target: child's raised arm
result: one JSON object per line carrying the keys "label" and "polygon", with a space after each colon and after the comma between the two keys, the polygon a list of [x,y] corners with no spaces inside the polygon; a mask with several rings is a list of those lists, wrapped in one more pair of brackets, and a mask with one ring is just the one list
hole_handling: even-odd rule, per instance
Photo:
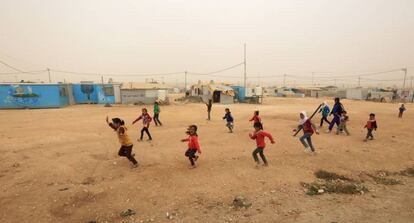
{"label": "child's raised arm", "polygon": [[138,121],[142,119],[142,115],[140,116],[135,120],[134,120],[132,124],[134,124]]}
{"label": "child's raised arm", "polygon": [[268,137],[272,144],[276,143],[275,142],[272,135],[270,133],[266,132],[261,132],[267,137]]}
{"label": "child's raised arm", "polygon": [[115,131],[116,129],[112,122],[109,122],[109,118],[107,115],[106,120],[106,121],[110,128],[114,129]]}

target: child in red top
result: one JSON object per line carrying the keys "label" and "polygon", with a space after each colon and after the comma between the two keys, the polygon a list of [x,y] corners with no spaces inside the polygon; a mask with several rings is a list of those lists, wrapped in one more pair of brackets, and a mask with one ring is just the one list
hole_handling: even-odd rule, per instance
{"label": "child in red top", "polygon": [[263,161],[265,166],[268,166],[268,163],[265,156],[264,155],[264,149],[266,145],[265,141],[265,137],[268,137],[273,145],[275,142],[271,134],[262,130],[262,128],[261,123],[258,122],[254,124],[255,132],[252,134],[251,132],[249,135],[251,139],[255,139],[256,141],[257,148],[254,150],[252,154],[257,166],[259,166],[260,163],[257,154],[259,153],[261,158]]}
{"label": "child in red top", "polygon": [[[319,134],[319,132],[316,128],[316,127],[307,116],[305,111],[302,111],[300,114],[299,126],[298,127],[295,131],[299,131],[302,127],[304,133],[302,137],[300,139],[301,143],[304,145],[305,149],[306,152],[309,147],[310,147],[311,151],[315,153],[315,149],[312,143],[311,137],[316,131],[316,134]],[[305,141],[306,139],[307,143]]]}
{"label": "child in red top", "polygon": [[188,148],[184,155],[189,158],[191,165],[190,169],[191,168],[196,168],[195,161],[197,161],[198,157],[196,154],[197,152],[201,155],[201,151],[200,146],[198,140],[197,130],[197,126],[195,125],[190,125],[188,128],[187,132],[186,132],[189,136],[188,138],[180,140],[183,142],[188,142]]}
{"label": "child in red top", "polygon": [[371,113],[369,117],[370,117],[368,121],[367,122],[367,123],[364,128],[367,128],[367,135],[365,140],[363,141],[367,141],[368,139],[373,140],[374,138],[373,133],[372,135],[373,130],[377,131],[377,123],[375,118],[375,114],[373,113]]}
{"label": "child in red top", "polygon": [[261,119],[261,117],[259,115],[259,111],[256,110],[254,113],[254,116],[248,121],[253,121],[254,123],[253,128],[255,124],[258,123],[260,124],[260,129],[264,130],[263,129],[263,125]]}
{"label": "child in red top", "polygon": [[142,115],[140,116],[135,120],[134,120],[132,124],[134,124],[138,121],[142,119],[143,123],[143,127],[141,131],[141,135],[139,140],[137,141],[142,141],[143,139],[143,135],[145,131],[148,136],[150,141],[152,140],[152,137],[149,131],[150,121],[151,123],[152,119],[148,113],[147,109],[145,108],[143,108],[142,111]]}

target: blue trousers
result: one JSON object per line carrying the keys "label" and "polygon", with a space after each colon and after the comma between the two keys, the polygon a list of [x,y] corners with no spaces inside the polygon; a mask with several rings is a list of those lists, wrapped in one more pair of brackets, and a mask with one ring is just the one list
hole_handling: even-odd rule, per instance
{"label": "blue trousers", "polygon": [[339,126],[340,122],[340,117],[334,114],[334,117],[331,122],[329,126],[329,131],[331,131],[336,123],[337,126]]}

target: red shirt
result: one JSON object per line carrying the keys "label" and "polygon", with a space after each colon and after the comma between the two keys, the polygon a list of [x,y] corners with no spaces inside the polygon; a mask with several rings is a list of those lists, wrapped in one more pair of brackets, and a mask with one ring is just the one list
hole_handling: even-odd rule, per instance
{"label": "red shirt", "polygon": [[200,146],[198,140],[198,136],[194,135],[191,135],[186,139],[183,141],[188,141],[188,149],[196,150],[200,152],[201,152]]}
{"label": "red shirt", "polygon": [[150,123],[152,120],[151,116],[147,113],[144,115],[143,113],[137,120],[137,121],[142,119],[143,121],[143,126],[149,128]]}
{"label": "red shirt", "polygon": [[260,116],[255,116],[257,115],[253,116],[250,120],[250,121],[254,121],[254,123],[261,123],[261,119]]}
{"label": "red shirt", "polygon": [[314,132],[314,131],[312,127],[310,119],[307,119],[305,123],[304,122],[303,127],[304,133],[313,134]]}
{"label": "red shirt", "polygon": [[274,140],[271,134],[262,130],[259,131],[254,133],[251,137],[251,139],[256,139],[257,148],[258,147],[265,148],[266,144],[265,141],[265,137],[268,137],[272,143]]}

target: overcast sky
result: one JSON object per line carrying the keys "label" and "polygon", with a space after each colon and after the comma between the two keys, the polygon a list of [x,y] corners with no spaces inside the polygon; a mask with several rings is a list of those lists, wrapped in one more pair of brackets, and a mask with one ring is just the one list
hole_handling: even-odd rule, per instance
{"label": "overcast sky", "polygon": [[[243,62],[243,44],[247,43],[247,76],[262,76],[261,82],[280,85],[284,74],[288,74],[287,83],[310,84],[313,71],[315,78],[314,83],[326,84],[331,83],[357,83],[357,77],[350,79],[340,79],[344,75],[351,75],[409,67],[408,76],[414,75],[414,0],[286,0],[282,1],[200,0],[60,0],[0,0],[0,60],[23,70],[42,70],[48,67],[52,69],[92,73],[138,74],[184,72],[208,73]],[[74,75],[52,72],[52,81],[99,80],[97,76]],[[0,80],[11,81],[16,79],[47,80],[47,75],[43,73],[38,75],[1,75]],[[226,76],[240,76],[240,78],[221,78],[224,80],[242,83],[243,65],[219,74]],[[367,79],[403,79],[403,71],[367,77]],[[166,82],[183,82],[183,74],[163,75]],[[144,77],[138,78],[111,75],[116,80],[144,80]],[[214,77],[189,75],[189,80],[206,79],[221,79]],[[0,74],[14,71],[0,64]],[[252,82],[257,82],[259,78],[248,78]],[[372,83],[364,79],[362,83]],[[272,75],[281,77],[268,78]],[[402,80],[395,83],[401,85]]]}

